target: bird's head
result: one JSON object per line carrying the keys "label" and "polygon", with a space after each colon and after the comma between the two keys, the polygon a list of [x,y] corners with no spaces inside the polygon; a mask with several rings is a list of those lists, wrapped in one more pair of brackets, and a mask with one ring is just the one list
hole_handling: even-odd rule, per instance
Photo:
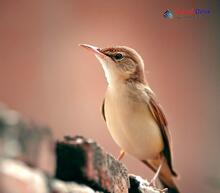
{"label": "bird's head", "polygon": [[109,84],[114,84],[114,82],[131,80],[132,81],[143,82],[144,84],[144,64],[142,59],[140,55],[134,50],[128,47],[124,46],[120,46],[105,48],[102,49],[97,47],[85,44],[81,44],[79,45],[93,52],[102,65],[103,69],[104,69],[105,75]]}

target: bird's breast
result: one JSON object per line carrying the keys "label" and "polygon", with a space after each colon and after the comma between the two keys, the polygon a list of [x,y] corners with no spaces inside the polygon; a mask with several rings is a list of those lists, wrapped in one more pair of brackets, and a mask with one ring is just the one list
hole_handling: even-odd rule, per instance
{"label": "bird's breast", "polygon": [[[135,95],[131,96],[128,91],[126,87],[121,87],[116,90],[108,88],[106,95],[105,102],[105,113],[107,126],[109,130],[111,135],[117,144],[125,151],[131,154],[141,160],[152,158],[160,153],[163,149],[163,142],[161,132],[146,103],[142,101],[148,101],[148,99],[141,100],[139,95],[136,99]],[[147,97],[146,95],[142,97]]]}

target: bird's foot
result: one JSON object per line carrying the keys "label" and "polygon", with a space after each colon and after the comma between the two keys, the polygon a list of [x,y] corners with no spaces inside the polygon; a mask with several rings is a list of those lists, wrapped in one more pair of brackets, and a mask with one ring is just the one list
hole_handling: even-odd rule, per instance
{"label": "bird's foot", "polygon": [[155,181],[153,182],[151,181],[148,186],[152,187],[153,189],[161,193],[166,193],[167,192],[168,193],[168,188],[161,189],[156,187],[156,185]]}
{"label": "bird's foot", "polygon": [[157,188],[155,190],[160,192],[161,193],[168,193],[168,188],[161,189]]}
{"label": "bird's foot", "polygon": [[156,179],[153,178],[148,185],[149,186],[151,187],[155,190],[161,192],[159,193],[163,193],[168,192],[168,188],[164,188],[164,189],[157,188],[156,183]]}
{"label": "bird's foot", "polygon": [[152,179],[149,184],[149,186],[156,187],[156,181],[153,179]]}

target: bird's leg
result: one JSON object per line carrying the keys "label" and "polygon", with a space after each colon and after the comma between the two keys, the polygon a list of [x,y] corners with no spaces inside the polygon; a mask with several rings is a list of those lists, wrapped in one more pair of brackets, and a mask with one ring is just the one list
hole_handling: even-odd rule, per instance
{"label": "bird's leg", "polygon": [[149,186],[153,186],[156,187],[156,180],[158,177],[160,172],[165,160],[164,157],[163,157],[159,166],[154,176],[151,180],[149,184]]}
{"label": "bird's leg", "polygon": [[168,189],[166,188],[162,189],[156,188],[156,180],[158,177],[160,172],[165,160],[165,158],[163,157],[159,166],[154,176],[151,180],[149,184],[149,186],[153,186],[155,190],[160,191],[158,192],[163,193],[168,192]]}
{"label": "bird's leg", "polygon": [[124,157],[125,153],[121,148],[120,153],[117,159],[119,161]]}

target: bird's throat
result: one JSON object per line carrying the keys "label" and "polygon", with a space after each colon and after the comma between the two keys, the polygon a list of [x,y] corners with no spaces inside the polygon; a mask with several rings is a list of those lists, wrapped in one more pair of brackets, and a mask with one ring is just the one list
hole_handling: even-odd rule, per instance
{"label": "bird's throat", "polygon": [[112,80],[108,67],[106,62],[101,58],[97,55],[95,55],[97,59],[98,59],[101,64],[104,71],[105,76],[108,83],[109,84],[111,84]]}

